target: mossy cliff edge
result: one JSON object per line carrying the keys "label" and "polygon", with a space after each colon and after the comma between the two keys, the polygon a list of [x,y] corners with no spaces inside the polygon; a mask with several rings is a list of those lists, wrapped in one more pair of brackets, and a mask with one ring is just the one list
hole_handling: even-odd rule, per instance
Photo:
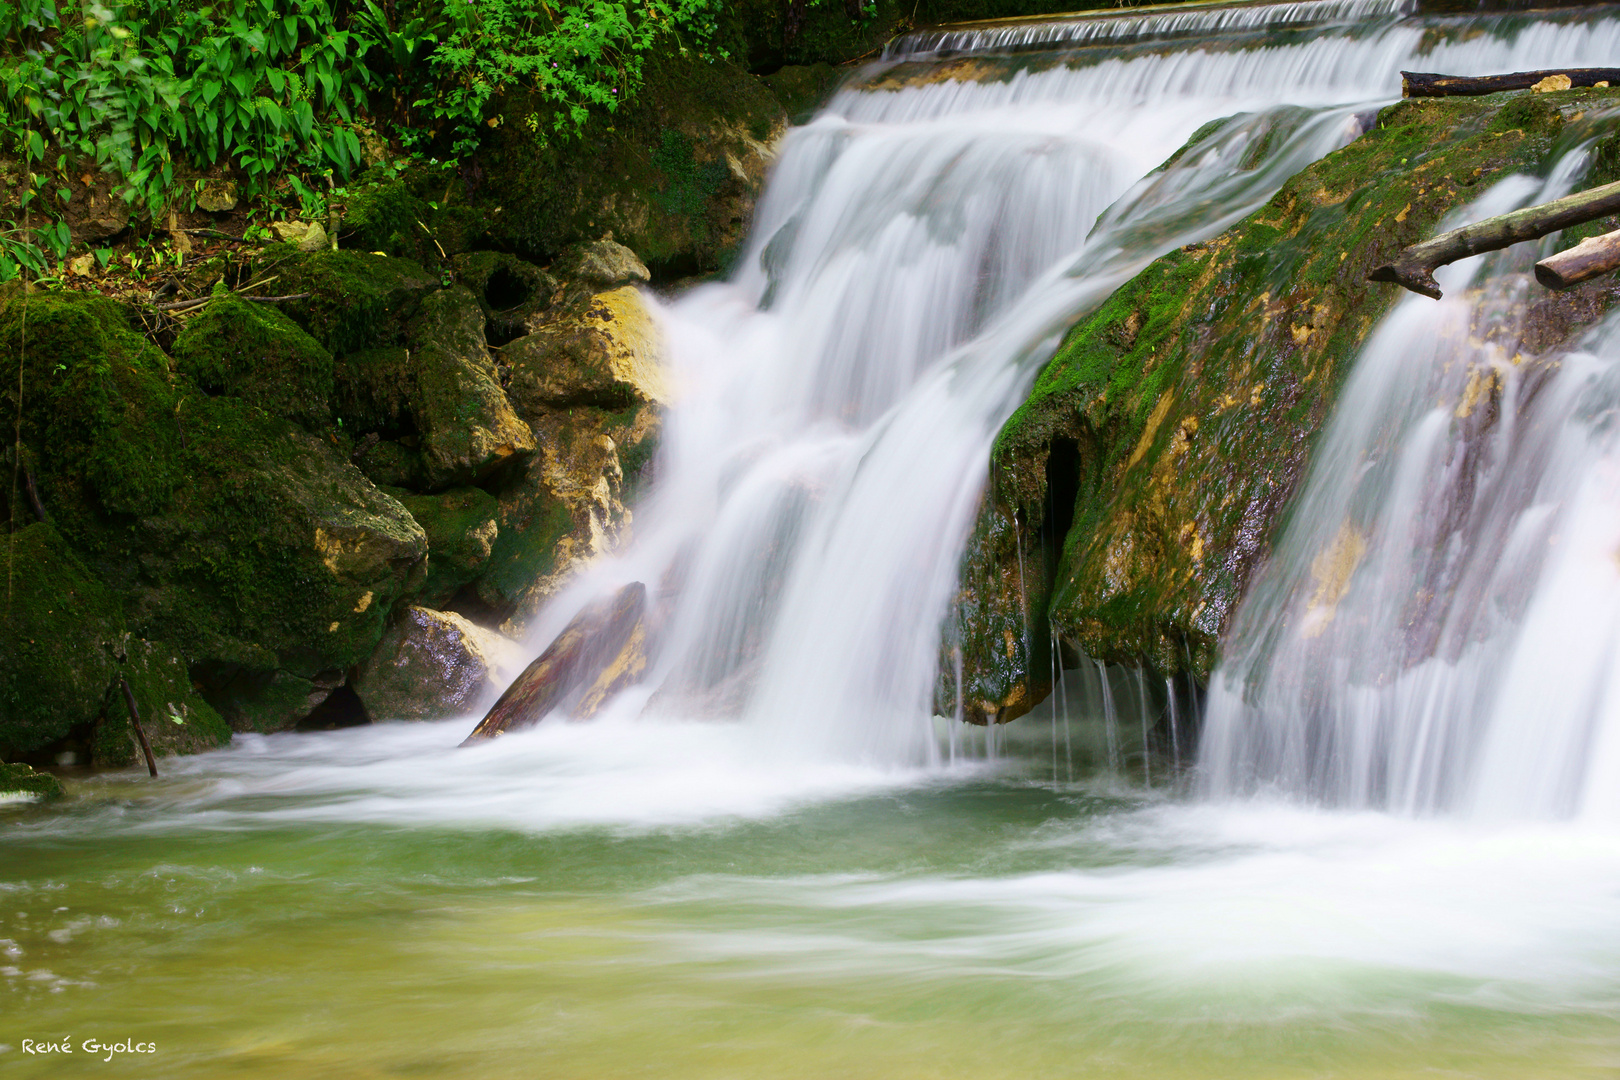
{"label": "mossy cliff edge", "polygon": [[[1620,92],[1596,90],[1402,102],[1385,109],[1364,135],[1290,179],[1266,206],[1214,240],[1175,251],[1156,261],[1071,330],[993,446],[990,484],[967,556],[945,639],[962,654],[960,700],[968,719],[1009,721],[1047,695],[1056,665],[1075,666],[1082,655],[1206,681],[1220,640],[1305,471],[1314,434],[1325,421],[1350,365],[1399,290],[1365,281],[1368,271],[1434,231],[1441,218],[1511,173],[1541,175],[1569,149],[1594,139],[1590,183],[1620,177]],[[1596,319],[1617,295],[1614,283],[1602,280],[1538,301],[1527,322],[1525,353],[1542,352]],[[939,705],[948,712],[958,700],[952,661],[943,665]],[[1616,227],[1612,220],[1584,226],[1582,236]]]}

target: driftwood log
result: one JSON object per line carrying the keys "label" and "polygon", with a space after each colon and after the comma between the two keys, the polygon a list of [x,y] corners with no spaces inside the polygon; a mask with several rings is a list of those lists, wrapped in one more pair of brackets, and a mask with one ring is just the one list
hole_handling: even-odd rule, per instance
{"label": "driftwood log", "polygon": [[573,692],[585,687],[585,696],[577,704],[590,705],[592,712],[641,670],[625,659],[642,633],[646,606],[646,588],[638,581],[622,588],[613,597],[593,602],[579,612],[539,657],[515,680],[461,745],[465,746],[534,725],[548,713],[567,702]]}
{"label": "driftwood log", "polygon": [[1564,290],[1582,282],[1620,269],[1620,229],[1615,231],[1585,239],[1575,246],[1538,262],[1535,267],[1535,276],[1542,285],[1555,290]]}
{"label": "driftwood log", "polygon": [[1520,72],[1492,76],[1472,77],[1402,71],[1403,96],[1409,98],[1426,98],[1456,96],[1476,96],[1504,91],[1529,89],[1550,76],[1564,75],[1569,78],[1572,87],[1590,87],[1602,82],[1620,86],[1620,68],[1567,68]]}
{"label": "driftwood log", "polygon": [[1442,293],[1432,275],[1436,268],[1468,257],[1541,237],[1560,230],[1620,212],[1620,181],[1594,188],[1543,204],[1486,219],[1405,248],[1394,262],[1377,267],[1368,276],[1368,280],[1395,283],[1420,294],[1440,300]]}

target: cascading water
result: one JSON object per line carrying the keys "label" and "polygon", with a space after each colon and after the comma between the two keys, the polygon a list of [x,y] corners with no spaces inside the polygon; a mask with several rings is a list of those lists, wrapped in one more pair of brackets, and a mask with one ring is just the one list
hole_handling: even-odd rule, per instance
{"label": "cascading water", "polygon": [[[663,310],[679,397],[668,423],[660,492],[638,512],[635,544],[561,596],[535,640],[555,632],[583,600],[632,579],[661,583],[670,610],[662,653],[641,692],[621,699],[617,714],[744,715],[770,752],[892,765],[928,762],[938,753],[930,717],[938,631],[982,484],[990,441],[1065,327],[1158,253],[1213,234],[1260,205],[1292,172],[1358,134],[1357,115],[1393,93],[1399,68],[1418,64],[1459,72],[1521,69],[1555,62],[1596,64],[1620,42],[1615,21],[1538,23],[1505,36],[1460,33],[1465,45],[1427,42],[1422,27],[1392,20],[1392,6],[1333,3],[1251,7],[1174,16],[1251,28],[1372,13],[1373,24],[1318,32],[1286,45],[1244,42],[1169,51],[1148,47],[1035,68],[1008,64],[999,78],[965,82],[890,77],[841,93],[813,123],[788,135],[739,269],[728,284],[705,286]],[[1210,120],[1199,144],[1162,171],[1149,172]]]}
{"label": "cascading water", "polygon": [[[1210,789],[1228,794],[1264,785],[1336,803],[1423,812],[1452,809],[1509,819],[1594,814],[1614,818],[1620,717],[1610,680],[1620,620],[1615,432],[1620,323],[1610,319],[1574,347],[1538,357],[1524,342],[1532,294],[1528,265],[1550,249],[1550,241],[1446,269],[1444,302],[1405,298],[1371,339],[1349,380],[1290,529],[1238,618],[1223,667],[1213,681],[1204,759]],[[1577,151],[1545,183],[1518,176],[1499,185],[1456,218],[1460,222],[1563,195],[1585,162]]]}
{"label": "cascading water", "polygon": [[[676,390],[654,496],[637,510],[633,542],[568,585],[533,628],[540,645],[585,602],[635,579],[657,599],[662,645],[645,680],[589,725],[558,721],[457,751],[472,721],[376,725],[323,733],[239,737],[230,749],[80,780],[65,807],[0,810],[0,1063],[21,1080],[107,1071],[99,1056],[23,1053],[22,1040],[148,1040],[152,1075],[528,1077],[1001,1077],[1612,1076],[1620,1051],[1620,839],[1589,821],[1614,817],[1616,734],[1602,672],[1615,643],[1613,403],[1620,332],[1606,328],[1553,364],[1509,352],[1525,297],[1513,255],[1471,295],[1455,267],[1446,301],[1399,304],[1351,377],[1292,532],[1252,598],[1213,698],[1205,765],[1217,793],[1274,787],[1345,803],[1423,810],[1482,805],[1520,819],[1491,827],[1257,799],[1184,802],[1132,782],[1153,687],[1140,672],[1085,663],[1058,676],[1057,712],[1097,711],[1103,723],[978,729],[929,717],[939,631],[996,430],[1066,326],[1157,253],[1213,233],[1267,199],[1288,174],[1356,134],[1368,110],[1395,97],[1400,67],[1470,73],[1610,62],[1620,53],[1620,20],[1610,13],[1426,21],[1337,1],[1244,7],[1224,37],[1154,41],[1147,22],[1073,55],[885,65],[788,136],[736,275],[661,306]],[[1576,181],[1577,158],[1552,179],[1514,179],[1484,194],[1476,213],[1531,200]],[[1073,33],[1021,23],[1021,40],[953,39],[949,49],[1021,47]],[[1172,167],[1151,171],[1212,120]],[[1524,820],[1577,811],[1587,822]]]}

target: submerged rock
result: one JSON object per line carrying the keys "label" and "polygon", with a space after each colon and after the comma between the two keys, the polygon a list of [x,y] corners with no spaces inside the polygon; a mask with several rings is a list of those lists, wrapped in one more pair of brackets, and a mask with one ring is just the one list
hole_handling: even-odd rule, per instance
{"label": "submerged rock", "polygon": [[431,720],[467,715],[500,692],[522,667],[522,647],[497,633],[477,626],[460,615],[411,605],[388,630],[374,655],[362,666],[353,686],[369,713],[379,719]]}
{"label": "submerged rock", "polygon": [[0,762],[0,804],[23,799],[48,801],[62,798],[65,793],[59,780],[50,774],[37,772],[25,764]]}

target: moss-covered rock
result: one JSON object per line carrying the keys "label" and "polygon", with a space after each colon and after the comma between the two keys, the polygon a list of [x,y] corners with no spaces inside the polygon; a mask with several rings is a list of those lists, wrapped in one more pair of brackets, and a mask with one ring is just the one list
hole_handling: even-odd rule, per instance
{"label": "moss-covered rock", "polygon": [[[1594,91],[1402,102],[1383,111],[1372,131],[1292,178],[1265,207],[1225,234],[1158,259],[1073,329],[994,444],[991,488],[964,569],[963,591],[950,636],[964,649],[964,698],[1007,709],[1038,699],[1049,679],[1051,634],[1094,657],[1208,677],[1216,646],[1305,469],[1313,434],[1324,422],[1350,364],[1397,290],[1365,281],[1369,270],[1430,233],[1442,216],[1511,172],[1542,173],[1564,150],[1614,126],[1620,94]],[[1571,319],[1594,317],[1608,302],[1561,302]]]}
{"label": "moss-covered rock", "polygon": [[814,114],[830,97],[844,77],[844,73],[825,61],[807,65],[786,66],[762,78],[782,105],[791,123],[800,124],[808,122]]}
{"label": "moss-covered rock", "polygon": [[329,432],[317,436],[234,397],[211,397],[169,370],[168,358],[129,330],[119,307],[97,297],[48,296],[13,301],[0,316],[0,358],[24,369],[23,439],[37,471],[39,493],[62,536],[95,576],[118,586],[128,630],[145,639],[168,642],[212,685],[233,674],[286,672],[297,679],[351,666],[369,654],[382,632],[389,609],[422,569],[427,539],[404,508],[364,478]]}
{"label": "moss-covered rock", "polygon": [[[125,641],[117,673],[127,680],[136,702],[148,740],[156,756],[196,753],[226,745],[233,735],[230,727],[193,684],[186,659],[165,643],[133,639]],[[121,691],[107,695],[103,716],[95,731],[93,761],[98,766],[131,764],[137,760],[138,744]]]}
{"label": "moss-covered rock", "polygon": [[116,677],[114,654],[123,637],[123,619],[116,597],[81,563],[53,525],[36,522],[3,537],[4,592],[0,594],[0,759],[37,751],[66,736],[76,727],[93,724]]}
{"label": "moss-covered rock", "polygon": [[668,393],[661,361],[658,327],[637,289],[627,286],[594,295],[558,314],[531,334],[510,343],[503,353],[509,372],[508,394],[523,416],[536,417],[550,408],[589,405],[611,409],[667,401]]}
{"label": "moss-covered rock", "polygon": [[596,130],[584,141],[552,137],[552,106],[519,94],[508,99],[488,159],[485,198],[493,201],[490,234],[496,245],[543,264],[572,243],[595,239],[609,231],[664,277],[720,268],[743,238],[771,156],[769,144],[785,128],[785,116],[777,100],[758,79],[729,64],[704,62],[695,55],[661,50],[646,55],[644,84],[636,98],[614,116],[612,126]]}
{"label": "moss-covered rock", "polygon": [[59,780],[50,774],[37,772],[25,764],[0,762],[0,804],[20,798],[50,801],[62,798],[65,793]]}
{"label": "moss-covered rock", "polygon": [[498,470],[520,463],[536,450],[532,431],[513,409],[497,380],[495,365],[485,344],[483,315],[475,297],[465,287],[457,286],[427,297],[411,327],[414,392],[411,406],[419,436],[427,483],[434,488],[485,481]]}
{"label": "moss-covered rock", "polygon": [[267,274],[274,274],[276,290],[284,295],[310,294],[307,298],[284,303],[280,308],[334,355],[399,343],[405,322],[412,316],[423,298],[440,287],[440,279],[427,273],[419,264],[366,252],[325,250],[307,253],[287,252],[266,268]]}
{"label": "moss-covered rock", "polygon": [[477,488],[460,488],[433,495],[401,495],[399,499],[425,531],[428,545],[428,568],[426,578],[416,591],[416,596],[430,606],[441,605],[449,601],[461,587],[475,580],[484,570],[491,557],[498,535],[499,505],[493,496]]}
{"label": "moss-covered rock", "polygon": [[331,354],[287,316],[268,305],[251,303],[230,294],[216,296],[177,336],[171,351],[179,369],[207,393],[233,395],[272,414],[286,417],[312,429],[330,423],[330,399],[333,388],[333,363]]}

